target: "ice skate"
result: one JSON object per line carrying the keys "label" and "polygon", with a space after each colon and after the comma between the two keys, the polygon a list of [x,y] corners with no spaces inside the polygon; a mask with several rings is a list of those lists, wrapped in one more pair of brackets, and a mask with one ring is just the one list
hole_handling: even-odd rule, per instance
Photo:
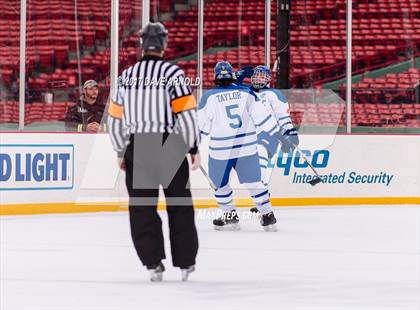
{"label": "ice skate", "polygon": [[163,273],[165,270],[165,268],[161,261],[158,265],[150,266],[148,266],[147,269],[149,270],[150,278],[151,282],[161,282],[163,278]]}
{"label": "ice skate", "polygon": [[261,222],[260,222],[264,230],[268,232],[276,232],[277,230],[276,223],[277,221],[273,212],[271,212],[261,216]]}
{"label": "ice skate", "polygon": [[182,280],[184,282],[188,281],[189,275],[193,272],[195,271],[195,265],[193,265],[185,269],[181,268]]}
{"label": "ice skate", "polygon": [[214,220],[213,221],[214,229],[220,231],[229,231],[240,230],[239,221],[239,217],[235,209],[234,211],[225,212],[218,218]]}
{"label": "ice skate", "polygon": [[250,210],[251,213],[259,213],[259,211],[257,207],[252,207]]}

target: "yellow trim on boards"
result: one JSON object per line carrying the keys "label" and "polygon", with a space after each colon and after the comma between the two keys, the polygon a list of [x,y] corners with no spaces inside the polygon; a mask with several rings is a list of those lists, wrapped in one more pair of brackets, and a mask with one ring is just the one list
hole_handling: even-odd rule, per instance
{"label": "yellow trim on boards", "polygon": [[[47,203],[25,204],[0,204],[0,215],[29,215],[42,214],[65,213],[100,212],[127,211],[127,202],[82,203],[75,203],[70,202],[66,203]],[[279,207],[310,206],[326,206],[349,205],[377,205],[420,204],[420,197],[327,197],[316,198],[312,197],[310,198],[272,198],[271,201],[274,206]],[[216,207],[216,201],[212,199],[194,199],[195,209]],[[251,199],[235,199],[236,207],[250,207],[254,205]],[[165,203],[159,202],[159,209],[162,210],[165,208]]]}

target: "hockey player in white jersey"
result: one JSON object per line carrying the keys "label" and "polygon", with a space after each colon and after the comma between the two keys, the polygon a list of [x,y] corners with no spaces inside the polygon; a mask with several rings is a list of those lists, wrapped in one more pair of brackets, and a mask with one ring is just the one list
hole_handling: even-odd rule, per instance
{"label": "hockey player in white jersey", "polygon": [[[238,85],[242,85],[242,82],[245,77],[251,77],[251,82],[250,89],[259,96],[262,102],[269,110],[278,123],[280,130],[280,134],[275,135],[281,144],[281,151],[284,153],[292,152],[299,143],[299,139],[297,131],[294,127],[289,112],[289,105],[287,100],[283,93],[279,90],[274,88],[270,88],[271,72],[268,67],[260,65],[253,69],[252,66],[247,66],[236,72]],[[273,166],[269,164],[271,157],[275,154],[269,154],[272,152],[267,152],[267,148],[260,143],[259,142],[258,149],[262,178],[264,184],[268,185],[272,172]],[[257,211],[257,208],[252,208],[251,211]]]}
{"label": "hockey player in white jersey", "polygon": [[225,61],[215,64],[215,82],[216,86],[205,93],[200,102],[198,114],[200,131],[204,135],[209,136],[209,177],[216,186],[215,197],[223,212],[221,217],[213,221],[216,230],[232,230],[239,229],[239,218],[235,209],[232,189],[229,185],[230,171],[235,170],[239,180],[249,191],[261,215],[261,224],[265,230],[276,230],[275,225],[276,221],[269,198],[268,188],[262,183],[257,148],[258,135],[270,133],[270,137],[280,131],[276,121],[270,112],[249,88],[233,84],[235,77],[231,65]]}
{"label": "hockey player in white jersey", "polygon": [[[280,135],[275,135],[278,137],[281,144],[281,152],[286,153],[293,152],[299,142],[298,132],[293,125],[289,112],[289,105],[287,100],[283,93],[279,90],[274,88],[270,88],[271,73],[268,67],[260,65],[260,66],[255,67],[253,74],[251,77],[251,90],[258,94],[259,97],[271,112],[277,121],[280,128]],[[268,184],[273,168],[268,165],[271,156],[267,152],[266,148],[259,144],[258,150],[259,150],[260,165],[262,173],[262,179],[265,184]]]}

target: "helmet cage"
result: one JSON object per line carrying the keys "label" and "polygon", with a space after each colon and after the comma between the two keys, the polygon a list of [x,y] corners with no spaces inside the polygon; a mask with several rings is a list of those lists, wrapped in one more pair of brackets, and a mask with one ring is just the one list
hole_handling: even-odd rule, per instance
{"label": "helmet cage", "polygon": [[251,82],[254,88],[259,89],[261,89],[265,87],[270,82],[271,78],[270,74],[267,73],[267,72],[256,70],[252,76],[251,78]]}

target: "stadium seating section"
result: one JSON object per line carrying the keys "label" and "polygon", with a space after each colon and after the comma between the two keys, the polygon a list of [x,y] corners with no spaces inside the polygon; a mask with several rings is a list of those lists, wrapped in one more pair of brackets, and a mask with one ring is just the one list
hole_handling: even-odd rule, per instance
{"label": "stadium seating section", "polygon": [[[109,35],[111,0],[86,1],[82,0],[76,1],[64,0],[33,0],[28,3],[26,52],[27,86],[30,95],[25,109],[26,123],[58,120],[62,118],[67,108],[78,96],[76,90],[80,80],[93,79],[100,81],[101,89],[106,92],[109,82]],[[345,76],[345,18],[346,0],[321,0],[315,1],[297,0],[292,2],[291,25],[291,87],[299,88],[322,87],[323,83],[340,79]],[[352,60],[354,73],[359,74],[416,57],[420,55],[420,2],[410,0],[354,0],[353,5],[353,47]],[[256,65],[264,63],[264,1],[246,0],[237,1],[209,0],[205,3],[204,48],[221,48],[214,53],[204,55],[203,87],[211,87],[213,77],[213,66],[218,60],[227,59],[237,68],[244,65]],[[353,123],[360,126],[401,127],[419,127],[420,107],[418,103],[419,69],[411,69],[401,73],[390,73],[375,79],[364,78],[354,85]],[[0,122],[17,122],[18,113],[16,101],[19,65],[20,0],[0,0],[0,88],[9,90],[6,95],[0,96],[2,111]],[[191,6],[187,9],[175,8],[175,3],[186,3],[186,1],[156,0],[151,2],[151,14],[159,17],[166,12],[165,23],[170,32],[167,58],[174,60],[183,68],[188,76],[195,77],[197,62],[193,57],[181,58],[196,54],[197,28],[197,6]],[[120,0],[120,70],[139,58],[137,31],[141,14],[141,0]],[[305,124],[328,124],[337,120],[337,110],[328,104],[329,112],[320,107],[313,113],[305,112]],[[54,92],[67,92],[68,96],[56,96],[65,102],[43,103],[38,95],[47,90]],[[271,63],[275,61],[276,4],[272,1],[272,36]],[[314,106],[309,103],[293,103],[293,116],[297,122],[305,107],[311,112]],[[383,104],[384,93],[390,93],[387,99],[392,105]],[[344,96],[344,88],[336,90]]]}
{"label": "stadium seating section", "polygon": [[[367,103],[365,104],[356,104],[352,105],[352,125],[357,126],[386,127],[420,127],[420,104],[389,104]],[[344,126],[344,121],[343,106],[338,104],[319,104],[304,102],[290,102],[290,113],[295,124],[307,126],[316,126],[321,124],[324,126],[335,126],[339,125]],[[48,104],[43,102],[33,102],[35,103],[25,105],[25,124],[29,124],[33,122],[49,122],[61,120],[64,116],[68,107],[74,105],[74,102],[57,102]],[[18,123],[18,102],[14,101],[5,101],[1,105],[0,123]]]}
{"label": "stadium seating section", "polygon": [[[389,73],[382,77],[378,78],[364,78],[359,82],[352,85],[353,98],[355,98],[356,102],[362,103],[371,102],[394,103],[405,103],[418,101],[419,91],[420,69],[412,68],[400,73]],[[345,90],[343,85],[341,91],[343,95]]]}

